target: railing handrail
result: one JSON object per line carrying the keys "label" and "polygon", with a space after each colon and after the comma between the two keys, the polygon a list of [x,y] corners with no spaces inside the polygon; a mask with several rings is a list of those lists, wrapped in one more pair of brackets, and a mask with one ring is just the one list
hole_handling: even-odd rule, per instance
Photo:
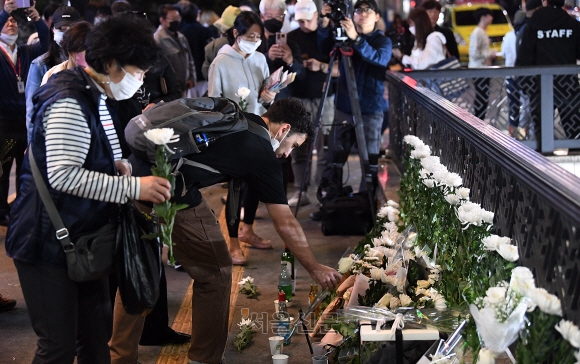
{"label": "railing handrail", "polygon": [[[505,135],[497,129],[439,95],[420,85],[407,75],[401,73],[387,72],[386,77],[387,81],[397,85],[403,93],[412,94],[415,101],[439,117],[439,120],[488,156],[503,169],[508,171],[529,188],[553,203],[553,208],[564,215],[577,226],[580,226],[580,181],[577,177],[538,153],[526,147],[512,138]],[[580,67],[575,66],[571,68],[580,70]]]}
{"label": "railing handrail", "polygon": [[525,76],[539,76],[543,74],[558,75],[580,74],[580,65],[558,65],[556,66],[537,66],[515,67],[503,67],[497,66],[482,68],[470,68],[443,70],[414,70],[400,73],[408,75],[417,80],[422,79],[438,78],[457,77],[466,77],[470,78],[479,77],[502,77]]}

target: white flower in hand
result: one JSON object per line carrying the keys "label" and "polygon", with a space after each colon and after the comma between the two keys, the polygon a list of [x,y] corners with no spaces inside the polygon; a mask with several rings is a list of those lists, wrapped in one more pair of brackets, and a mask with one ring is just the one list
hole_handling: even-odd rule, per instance
{"label": "white flower in hand", "polygon": [[171,141],[173,141],[172,138],[175,131],[171,128],[158,128],[156,129],[151,129],[145,132],[144,131],[144,136],[155,144],[158,145],[165,145]]}
{"label": "white flower in hand", "polygon": [[249,88],[245,87],[239,87],[236,94],[234,95],[240,97],[241,100],[245,100],[249,95],[251,91],[250,90]]}
{"label": "white flower in hand", "polygon": [[562,337],[566,340],[575,348],[580,348],[580,329],[570,321],[565,320],[561,320],[554,328],[562,335]]}

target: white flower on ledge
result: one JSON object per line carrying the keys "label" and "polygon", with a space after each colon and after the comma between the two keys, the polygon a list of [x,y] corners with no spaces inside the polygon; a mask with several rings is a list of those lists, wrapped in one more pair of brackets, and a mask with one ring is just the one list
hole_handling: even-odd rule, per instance
{"label": "white flower on ledge", "polygon": [[451,205],[458,205],[460,202],[460,198],[458,195],[454,194],[448,194],[445,196],[445,200]]}
{"label": "white flower on ledge", "polygon": [[425,146],[425,145],[421,139],[413,135],[406,135],[403,139],[405,143],[406,143],[414,147],[415,148],[423,146]]}
{"label": "white flower on ledge", "polygon": [[411,152],[411,158],[416,159],[421,159],[427,157],[431,155],[431,150],[429,146],[425,145],[417,147]]}
{"label": "white flower on ledge", "polygon": [[251,327],[255,325],[253,321],[252,320],[248,318],[249,319],[244,319],[242,318],[241,322],[237,324],[239,327],[246,326]]}
{"label": "white flower on ledge", "polygon": [[572,321],[562,320],[554,327],[561,334],[564,339],[570,343],[570,345],[577,349],[580,348],[580,330]]}
{"label": "white flower on ledge", "polygon": [[509,286],[510,289],[519,295],[524,297],[528,297],[531,290],[535,288],[535,283],[534,279],[533,274],[529,268],[520,266],[513,269],[511,275]]}
{"label": "white flower on ledge", "polygon": [[530,291],[530,297],[533,303],[543,312],[552,315],[562,316],[562,310],[561,303],[558,297],[549,293],[543,288],[535,288]]}
{"label": "white flower on ledge", "polygon": [[497,251],[504,259],[508,261],[513,262],[517,261],[519,259],[519,255],[518,251],[517,246],[509,244],[502,244],[504,245],[500,245]]}
{"label": "white flower on ledge", "polygon": [[462,188],[458,188],[455,192],[462,200],[469,200],[470,190],[471,189],[464,187],[460,187]]}
{"label": "white flower on ledge", "polygon": [[502,245],[511,243],[511,239],[508,237],[501,237],[497,235],[493,234],[489,236],[482,239],[482,243],[484,244],[486,250],[494,251],[496,250]]}

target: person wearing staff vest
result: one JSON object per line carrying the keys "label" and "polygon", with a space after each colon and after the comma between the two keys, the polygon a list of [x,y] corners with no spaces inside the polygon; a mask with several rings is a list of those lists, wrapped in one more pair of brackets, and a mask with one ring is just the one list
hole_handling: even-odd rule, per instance
{"label": "person wearing staff vest", "polygon": [[[1,96],[0,101],[0,146],[7,140],[13,139],[15,144],[6,157],[16,162],[16,173],[18,177],[27,143],[26,118],[25,85],[30,65],[34,59],[47,51],[49,42],[49,29],[33,6],[24,10],[27,16],[33,23],[39,35],[39,42],[29,45],[18,46],[16,42],[18,35],[18,22],[12,14],[17,8],[14,0],[6,0],[3,9],[0,13],[0,81],[0,92]],[[2,164],[3,173],[0,179],[0,225],[7,226],[9,212],[8,195],[12,162]]]}

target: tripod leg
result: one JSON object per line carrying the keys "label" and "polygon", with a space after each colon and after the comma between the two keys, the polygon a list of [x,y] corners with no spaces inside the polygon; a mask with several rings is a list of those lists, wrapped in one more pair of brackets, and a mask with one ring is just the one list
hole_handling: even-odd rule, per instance
{"label": "tripod leg", "polygon": [[325,82],[322,97],[318,109],[315,121],[315,129],[313,141],[310,146],[306,168],[306,171],[303,177],[300,188],[300,192],[298,196],[298,201],[294,212],[294,216],[297,217],[301,202],[302,194],[301,192],[304,190],[310,176],[309,172],[311,167],[312,161],[313,149],[316,143],[321,125],[321,122],[324,110],[325,102],[329,92],[331,83],[332,71],[336,58],[338,51],[334,50],[331,54],[330,58]]}
{"label": "tripod leg", "polygon": [[346,77],[351,108],[355,129],[361,167],[361,171],[367,187],[367,192],[370,202],[372,216],[375,217],[375,208],[373,188],[373,177],[371,171],[366,141],[365,142],[364,128],[360,106],[358,99],[358,94],[351,56],[343,54],[343,58],[346,63],[344,68],[346,69]]}

